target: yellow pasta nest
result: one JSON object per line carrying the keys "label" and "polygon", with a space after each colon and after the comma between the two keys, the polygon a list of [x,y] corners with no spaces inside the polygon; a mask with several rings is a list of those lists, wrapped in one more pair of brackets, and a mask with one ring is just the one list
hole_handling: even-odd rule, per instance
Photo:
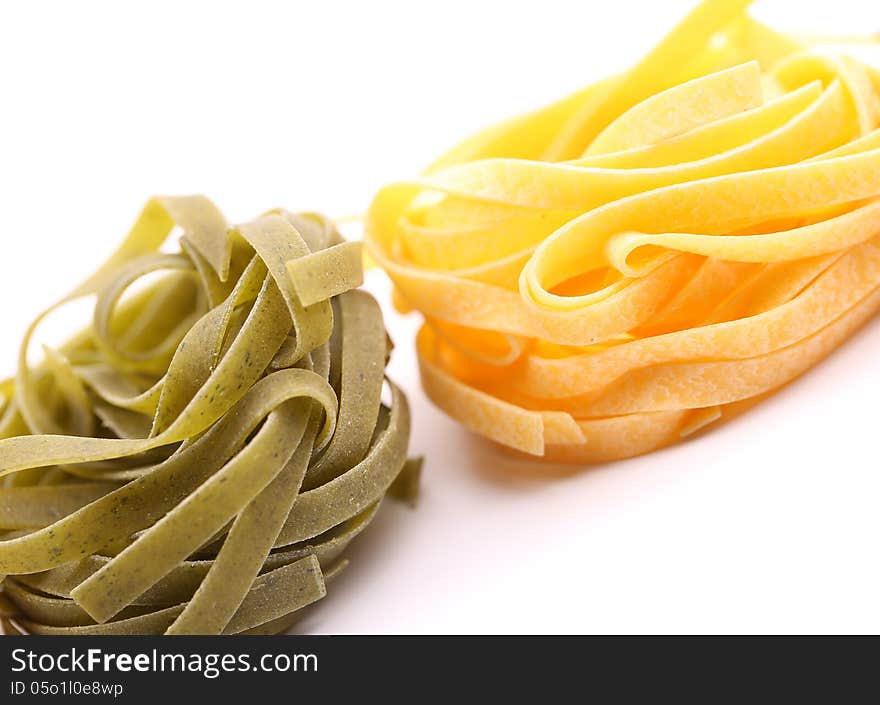
{"label": "yellow pasta nest", "polygon": [[419,309],[426,319],[417,339],[424,389],[436,404],[467,427],[513,449],[562,461],[587,462],[629,457],[661,447],[732,414],[803,373],[842,342],[878,309],[880,276],[880,72],[845,56],[822,54],[752,19],[743,0],[711,0],[700,5],[637,65],[547,107],[492,127],[457,146],[417,180],[389,185],[376,195],[366,223],[368,250],[393,280],[400,307]]}
{"label": "yellow pasta nest", "polygon": [[[389,347],[378,304],[356,288],[362,281],[361,245],[344,242],[330,222],[319,215],[272,212],[233,228],[211,202],[200,196],[150,201],[127,238],[109,260],[64,300],[41,315],[24,335],[16,377],[0,384],[0,584],[4,583],[8,610],[25,630],[41,634],[196,634],[275,633],[291,627],[304,607],[325,595],[325,582],[344,566],[343,549],[369,524],[386,492],[412,488],[418,464],[405,466],[410,416],[404,395],[391,383],[383,401],[384,373]],[[36,326],[59,305],[90,294],[96,297],[93,324],[57,350],[46,348],[44,360],[33,367],[27,357]],[[181,250],[171,255],[158,251],[176,224],[182,231]]]}

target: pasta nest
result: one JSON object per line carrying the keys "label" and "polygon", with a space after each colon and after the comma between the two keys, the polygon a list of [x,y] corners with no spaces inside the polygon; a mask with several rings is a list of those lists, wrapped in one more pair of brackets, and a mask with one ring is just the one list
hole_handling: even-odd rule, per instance
{"label": "pasta nest", "polygon": [[[0,530],[0,574],[5,580],[7,626],[41,634],[192,634],[273,633],[286,630],[301,616],[301,608],[325,596],[325,582],[344,567],[346,545],[368,525],[388,489],[413,487],[419,464],[406,465],[410,415],[404,395],[384,377],[390,346],[377,302],[357,287],[363,279],[360,243],[345,243],[329,220],[319,215],[273,211],[233,228],[208,198],[153,198],[116,252],[88,279],[34,321],[21,344],[17,375],[0,386],[4,396],[0,435]],[[96,297],[92,324],[58,349],[44,347],[44,360],[31,366],[27,355],[37,326],[60,305],[87,296]],[[176,226],[182,233],[178,253],[159,251]]]}
{"label": "pasta nest", "polygon": [[749,17],[745,0],[711,0],[700,5],[638,64],[549,106],[496,125],[459,144],[417,179],[388,185],[376,195],[365,222],[368,252],[391,275],[399,308],[425,314],[417,345],[424,390],[441,409],[474,431],[516,451],[557,461],[596,462],[628,457],[662,447],[738,413],[812,367],[874,314],[880,302],[880,72],[851,58],[822,52]]}

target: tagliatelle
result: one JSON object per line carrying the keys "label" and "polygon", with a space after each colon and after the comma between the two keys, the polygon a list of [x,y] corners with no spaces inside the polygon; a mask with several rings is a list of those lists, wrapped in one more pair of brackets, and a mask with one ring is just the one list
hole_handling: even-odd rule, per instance
{"label": "tagliatelle", "polygon": [[[411,494],[415,470],[404,472],[409,432],[409,413],[404,395],[389,382],[390,397],[383,403],[384,372],[389,349],[380,309],[369,295],[354,288],[362,284],[361,246],[343,241],[330,221],[318,215],[273,211],[238,227],[229,227],[219,210],[203,196],[151,200],[121,246],[97,272],[34,322],[22,342],[17,375],[0,386],[4,397],[0,433],[0,574],[19,627],[37,634],[187,634],[274,633],[291,627],[303,607],[325,596],[325,580],[344,567],[343,550],[367,525],[399,474]],[[28,359],[35,329],[57,306],[88,295],[96,295],[93,324],[59,349],[44,348],[44,361],[33,367]],[[158,251],[176,225],[182,230],[180,254]]]}
{"label": "tagliatelle", "polygon": [[386,186],[375,197],[366,221],[368,251],[393,279],[398,306],[421,311],[426,319],[417,341],[424,388],[436,404],[469,428],[505,446],[537,456],[572,462],[605,461],[643,453],[676,441],[736,413],[803,373],[851,335],[880,305],[880,71],[844,56],[824,55],[757,22],[745,13],[747,0],[707,0],[696,9],[633,69],[590,86],[551,106],[492,127],[454,148],[418,179]]}

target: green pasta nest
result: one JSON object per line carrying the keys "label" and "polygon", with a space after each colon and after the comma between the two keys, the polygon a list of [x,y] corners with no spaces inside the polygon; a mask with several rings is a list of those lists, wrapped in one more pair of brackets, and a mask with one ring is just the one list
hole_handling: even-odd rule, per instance
{"label": "green pasta nest", "polygon": [[[88,279],[34,322],[22,343],[16,376],[0,384],[0,476],[0,583],[5,594],[6,626],[40,634],[190,634],[279,633],[293,626],[303,607],[325,596],[325,582],[345,566],[342,555],[349,542],[369,524],[386,492],[412,488],[420,467],[406,461],[410,421],[405,395],[384,377],[390,345],[377,302],[358,287],[363,281],[360,244],[345,242],[330,221],[319,215],[273,211],[233,228],[206,197],[153,198],[116,252]],[[54,309],[76,298],[97,296],[92,325],[57,350],[48,348],[38,366],[27,364],[35,328]],[[159,251],[176,226],[182,231],[178,254]]]}

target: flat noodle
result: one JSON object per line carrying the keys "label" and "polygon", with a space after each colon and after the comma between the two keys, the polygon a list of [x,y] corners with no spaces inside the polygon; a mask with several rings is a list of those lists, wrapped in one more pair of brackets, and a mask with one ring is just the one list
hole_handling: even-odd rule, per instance
{"label": "flat noodle", "polygon": [[631,70],[597,83],[553,105],[486,130],[450,151],[418,179],[386,186],[376,196],[366,219],[366,243],[370,256],[390,274],[400,310],[421,310],[426,320],[416,340],[424,388],[437,405],[468,428],[516,451],[566,462],[597,462],[643,454],[712,426],[802,374],[850,336],[880,305],[880,71],[846,57],[821,54],[745,15],[749,0],[706,0]]}
{"label": "flat noodle", "polygon": [[[16,377],[1,383],[0,486],[0,575],[5,576],[4,626],[39,634],[196,634],[275,633],[295,623],[300,609],[325,595],[325,571],[340,570],[343,549],[367,526],[406,462],[410,417],[405,398],[393,384],[388,408],[381,401],[388,346],[380,308],[368,294],[354,289],[363,282],[360,246],[343,242],[331,222],[319,215],[272,211],[251,222],[231,228],[210,200],[196,196],[150,200],[125,242],[96,273],[36,320],[23,338]],[[45,348],[44,360],[34,367],[27,361],[38,324],[60,305],[89,294],[97,297],[92,325],[58,349]],[[158,251],[175,225],[182,229],[181,252],[167,255]]]}

